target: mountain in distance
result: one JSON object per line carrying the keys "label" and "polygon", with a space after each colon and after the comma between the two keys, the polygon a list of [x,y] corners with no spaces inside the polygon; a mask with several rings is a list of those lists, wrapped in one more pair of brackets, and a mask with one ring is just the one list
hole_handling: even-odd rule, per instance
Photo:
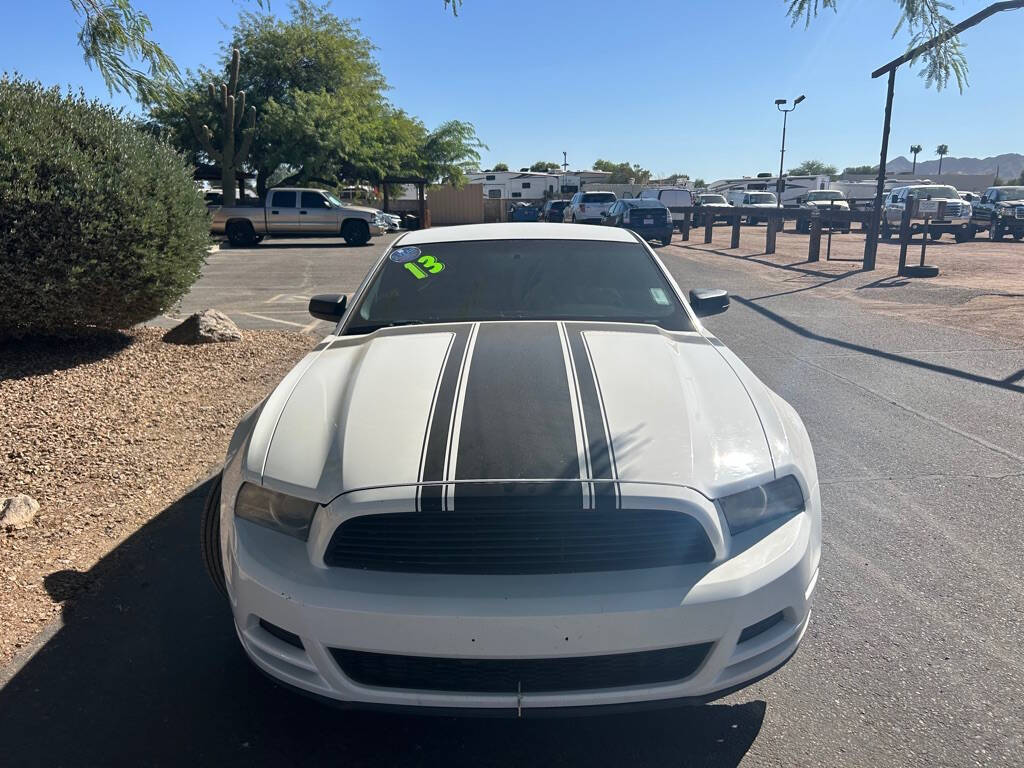
{"label": "mountain in distance", "polygon": [[[943,175],[951,173],[970,174],[995,174],[997,170],[1001,179],[1018,178],[1024,169],[1024,155],[1016,153],[1007,153],[991,157],[981,158],[945,156],[942,161],[942,169]],[[910,172],[913,167],[912,161],[902,155],[889,161],[886,166],[887,171],[899,173]],[[918,175],[934,175],[938,173],[939,159],[925,160],[918,159],[916,170]]]}

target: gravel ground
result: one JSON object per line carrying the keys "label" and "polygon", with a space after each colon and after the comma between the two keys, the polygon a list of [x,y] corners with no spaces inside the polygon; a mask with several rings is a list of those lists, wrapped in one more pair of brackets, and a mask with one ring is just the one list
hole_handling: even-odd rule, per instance
{"label": "gravel ground", "polygon": [[249,331],[242,342],[193,346],[164,344],[159,329],[148,328],[88,341],[20,343],[0,347],[0,496],[28,493],[42,506],[32,525],[20,531],[0,531],[0,667],[61,609],[59,604],[86,586],[85,572],[129,534],[176,499],[220,461],[238,417],[260,400],[315,342],[311,336],[275,331]]}

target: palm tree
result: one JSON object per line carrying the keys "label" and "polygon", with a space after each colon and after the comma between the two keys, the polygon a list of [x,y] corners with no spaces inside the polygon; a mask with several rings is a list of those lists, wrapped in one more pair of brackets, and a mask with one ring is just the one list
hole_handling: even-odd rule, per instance
{"label": "palm tree", "polygon": [[913,162],[912,175],[916,175],[916,163],[917,155],[921,152],[923,148],[920,144],[914,144],[910,146],[910,150],[913,155]]}
{"label": "palm tree", "polygon": [[949,150],[948,145],[944,144],[939,144],[935,151],[939,158],[938,175],[941,175],[942,160],[944,156],[948,154]]}

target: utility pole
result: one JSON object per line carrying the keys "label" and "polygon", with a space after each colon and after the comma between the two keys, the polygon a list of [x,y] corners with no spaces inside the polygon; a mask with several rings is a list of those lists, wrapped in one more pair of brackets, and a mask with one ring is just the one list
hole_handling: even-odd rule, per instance
{"label": "utility pole", "polygon": [[788,113],[794,111],[797,105],[805,99],[805,95],[801,95],[793,101],[793,106],[787,109],[783,106],[789,102],[785,99],[779,99],[775,100],[775,104],[778,110],[782,112],[784,116],[779,172],[777,184],[777,207],[781,207],[781,199],[784,188],[783,174],[784,162],[786,132]]}

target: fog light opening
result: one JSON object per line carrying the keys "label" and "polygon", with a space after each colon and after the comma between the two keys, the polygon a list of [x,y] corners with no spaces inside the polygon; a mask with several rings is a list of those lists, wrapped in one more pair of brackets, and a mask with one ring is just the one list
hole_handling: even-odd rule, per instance
{"label": "fog light opening", "polygon": [[260,617],[258,624],[262,629],[280,640],[301,650],[304,650],[304,646],[300,637],[297,635],[269,622]]}
{"label": "fog light opening", "polygon": [[783,611],[780,611],[768,617],[747,627],[741,632],[738,643],[741,644],[762,634],[783,621],[784,617]]}

